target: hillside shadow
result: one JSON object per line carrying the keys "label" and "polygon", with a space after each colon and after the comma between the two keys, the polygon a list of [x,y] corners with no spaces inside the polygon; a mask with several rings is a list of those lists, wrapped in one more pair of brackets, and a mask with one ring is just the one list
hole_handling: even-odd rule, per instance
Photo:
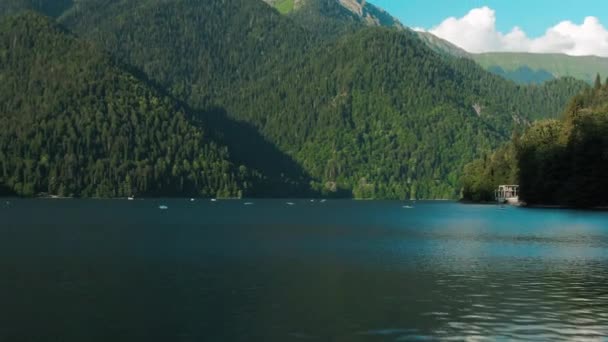
{"label": "hillside shadow", "polygon": [[[237,167],[242,165],[259,174],[252,177],[253,184],[244,195],[248,197],[273,197],[277,198],[296,197],[321,197],[320,193],[311,188],[312,177],[290,156],[283,152],[274,144],[261,135],[259,131],[251,124],[231,118],[225,109],[217,106],[201,110],[193,108],[187,103],[168,92],[161,84],[150,78],[142,71],[134,66],[122,63],[109,55],[117,66],[133,75],[161,94],[173,100],[186,111],[191,123],[198,126],[207,134],[211,140],[227,147],[230,155],[230,159]],[[341,192],[339,196],[346,196]]]}
{"label": "hillside shadow", "polygon": [[11,189],[5,185],[1,183],[0,184],[0,197],[12,196],[16,196],[16,193]]}
{"label": "hillside shadow", "polygon": [[272,143],[262,136],[254,126],[246,122],[238,121],[230,117],[224,108],[213,107],[203,111],[192,111],[196,118],[213,140],[228,147],[231,159],[235,163],[255,170],[262,174],[262,178],[257,180],[251,195],[257,197],[318,197],[317,193],[311,190],[310,184],[312,178],[293,158],[281,151]]}
{"label": "hillside shadow", "polygon": [[64,13],[74,5],[74,0],[59,0],[45,1],[39,0],[37,1],[32,1],[32,5],[35,10],[40,12],[46,15],[54,18],[58,18],[60,16]]}

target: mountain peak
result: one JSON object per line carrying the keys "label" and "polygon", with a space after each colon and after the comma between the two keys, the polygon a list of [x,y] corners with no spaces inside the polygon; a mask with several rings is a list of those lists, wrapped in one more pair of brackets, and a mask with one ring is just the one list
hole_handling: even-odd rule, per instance
{"label": "mountain peak", "polygon": [[364,17],[367,8],[366,7],[366,0],[338,0],[339,3],[344,7],[348,9],[352,12],[360,16],[360,17]]}
{"label": "mountain peak", "polygon": [[337,13],[334,9],[338,8],[344,10],[344,12],[357,19],[363,24],[370,26],[376,26],[397,27],[401,28],[405,27],[398,20],[382,9],[367,2],[367,0],[263,0],[284,14],[288,13],[295,12],[306,7],[311,7],[317,9],[322,16],[331,16]]}

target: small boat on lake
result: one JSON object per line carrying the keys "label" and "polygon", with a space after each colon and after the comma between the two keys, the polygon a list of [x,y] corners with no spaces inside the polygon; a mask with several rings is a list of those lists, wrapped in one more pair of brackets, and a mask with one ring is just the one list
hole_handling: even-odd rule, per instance
{"label": "small boat on lake", "polygon": [[162,210],[167,210],[168,208],[168,206],[164,205],[159,205],[159,209]]}
{"label": "small boat on lake", "polygon": [[519,196],[519,185],[499,185],[499,188],[495,192],[495,197],[499,205],[500,204],[507,204],[516,206],[520,205]]}

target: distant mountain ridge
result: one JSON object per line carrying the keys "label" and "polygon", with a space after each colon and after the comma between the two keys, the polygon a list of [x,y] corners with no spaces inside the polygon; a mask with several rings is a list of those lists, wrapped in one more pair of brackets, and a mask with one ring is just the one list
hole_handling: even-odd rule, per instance
{"label": "distant mountain ridge", "polygon": [[[597,73],[608,76],[608,58],[589,56],[569,56],[564,54],[495,52],[478,54],[470,53],[455,45],[430,33],[431,32],[416,32],[420,39],[435,52],[452,56],[472,59],[489,71],[520,84],[538,84],[553,79],[563,77],[573,77],[591,83],[594,79]],[[400,21],[382,9],[364,0],[263,0],[285,14],[289,14],[295,17],[318,16],[328,13],[334,20],[340,16],[335,14],[336,8],[340,7],[352,18],[343,21],[356,21],[360,24],[371,26],[382,26],[409,30]],[[309,18],[301,21],[313,23],[307,26],[314,28],[318,27],[321,22],[318,18],[314,20]],[[316,7],[312,14],[306,11],[306,7]]]}
{"label": "distant mountain ridge", "polygon": [[473,59],[483,67],[490,70],[494,67],[501,67],[504,71],[512,73],[525,68],[537,73],[551,74],[556,78],[569,76],[592,83],[598,73],[608,77],[608,58],[595,56],[571,56],[563,54],[539,53],[497,52],[489,52],[491,53],[469,54]]}

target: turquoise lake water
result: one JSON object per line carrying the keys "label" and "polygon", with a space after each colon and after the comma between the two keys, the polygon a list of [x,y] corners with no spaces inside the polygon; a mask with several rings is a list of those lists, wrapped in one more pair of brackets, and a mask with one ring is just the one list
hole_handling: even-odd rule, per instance
{"label": "turquoise lake water", "polygon": [[608,212],[511,208],[501,209],[491,205],[466,205],[450,202],[387,202],[284,200],[217,201],[176,199],[164,200],[0,200],[0,341],[384,341],[488,339],[493,340],[608,340]]}

